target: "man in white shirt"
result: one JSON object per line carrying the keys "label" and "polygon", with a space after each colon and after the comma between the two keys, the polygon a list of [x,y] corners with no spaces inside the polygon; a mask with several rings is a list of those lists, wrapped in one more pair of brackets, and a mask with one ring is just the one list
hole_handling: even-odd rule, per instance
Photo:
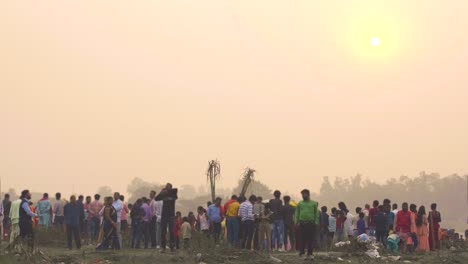
{"label": "man in white shirt", "polygon": [[151,244],[151,248],[155,249],[156,247],[156,217],[155,213],[156,209],[155,206],[156,200],[155,202],[156,191],[152,190],[149,195],[149,199],[150,201],[149,205],[151,212],[151,216],[149,229]]}
{"label": "man in white shirt", "polygon": [[120,244],[120,248],[122,248],[121,226],[121,213],[123,209],[123,203],[120,199],[120,194],[119,192],[115,192],[114,195],[114,201],[112,205],[116,211],[117,215],[117,217],[116,230],[118,238]]}
{"label": "man in white shirt", "polygon": [[161,224],[163,205],[163,201],[155,201],[154,204],[155,207],[154,210],[156,218],[156,228],[155,226],[156,232],[156,247],[159,248],[161,243]]}

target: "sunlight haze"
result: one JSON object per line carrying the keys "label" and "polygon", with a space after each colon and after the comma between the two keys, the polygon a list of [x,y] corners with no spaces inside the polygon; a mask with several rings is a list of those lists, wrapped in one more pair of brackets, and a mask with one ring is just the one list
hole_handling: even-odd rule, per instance
{"label": "sunlight haze", "polygon": [[[206,184],[205,173],[209,159],[221,161],[222,187],[234,187],[246,166],[256,168],[258,179],[271,187],[296,194],[305,186],[317,192],[324,176],[352,176],[358,174],[378,182],[403,175],[416,176],[422,171],[464,175],[468,173],[468,30],[468,1],[454,0],[447,4],[433,0],[393,1],[366,0],[356,1],[199,1],[3,1],[0,5],[0,173],[3,191],[8,188],[56,192],[94,193],[98,187],[110,182],[113,190],[125,191],[129,182],[135,177],[158,183],[172,182],[176,186],[188,183],[196,186]],[[374,47],[370,42],[377,35],[381,45]]]}

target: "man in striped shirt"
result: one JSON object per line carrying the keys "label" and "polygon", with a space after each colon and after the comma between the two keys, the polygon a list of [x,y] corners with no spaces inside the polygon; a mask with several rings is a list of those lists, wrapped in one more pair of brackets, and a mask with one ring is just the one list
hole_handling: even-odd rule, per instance
{"label": "man in striped shirt", "polygon": [[251,195],[248,200],[242,203],[239,209],[239,217],[241,218],[242,232],[243,230],[241,248],[250,250],[252,247],[252,241],[254,233],[255,225],[254,221],[253,204],[256,200],[256,196],[255,195]]}

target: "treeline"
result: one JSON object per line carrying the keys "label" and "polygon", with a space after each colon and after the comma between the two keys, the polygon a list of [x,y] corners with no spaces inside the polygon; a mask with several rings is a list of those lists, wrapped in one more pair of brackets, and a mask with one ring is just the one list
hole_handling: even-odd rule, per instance
{"label": "treeline", "polygon": [[356,206],[362,207],[367,203],[371,204],[373,200],[377,200],[381,201],[385,198],[391,199],[392,203],[397,203],[400,209],[402,202],[414,203],[419,206],[425,205],[427,211],[431,203],[437,203],[443,217],[443,221],[442,226],[448,228],[455,228],[459,231],[464,231],[467,223],[468,201],[468,175],[462,176],[455,174],[443,177],[436,173],[430,173],[422,172],[416,177],[412,178],[405,176],[398,178],[392,178],[381,184],[365,179],[360,175],[348,178],[344,178],[336,177],[332,183],[328,177],[324,177],[319,194],[314,194],[314,197],[320,204],[330,206],[336,206],[338,202],[344,201],[353,212]]}
{"label": "treeline", "polygon": [[[425,205],[427,211],[431,203],[437,203],[443,217],[442,227],[453,228],[463,232],[466,226],[468,207],[468,175],[462,176],[456,174],[443,177],[436,173],[421,172],[417,177],[412,178],[405,176],[389,179],[385,183],[380,184],[358,175],[347,178],[337,177],[332,180],[328,177],[323,178],[319,193],[313,193],[312,198],[318,201],[321,206],[336,207],[339,201],[344,201],[353,213],[356,206],[363,207],[366,203],[371,204],[373,200],[381,201],[386,198],[390,199],[393,203],[397,203],[400,209],[402,202],[414,203],[419,206]],[[206,206],[206,202],[212,199],[208,190],[201,188],[197,189],[189,185],[184,185],[179,188],[179,200],[177,204],[177,209],[185,214],[196,209],[200,205]],[[127,201],[132,202],[143,196],[148,196],[150,190],[162,190],[162,184],[148,182],[136,177],[128,186],[127,192],[130,196]],[[262,196],[266,199],[271,199],[273,191],[264,183],[254,180],[247,190],[247,195],[254,194]],[[239,194],[242,187],[242,181],[240,180],[234,189],[220,189],[215,193],[226,201],[232,194]],[[293,199],[300,199],[297,195],[292,194]]]}

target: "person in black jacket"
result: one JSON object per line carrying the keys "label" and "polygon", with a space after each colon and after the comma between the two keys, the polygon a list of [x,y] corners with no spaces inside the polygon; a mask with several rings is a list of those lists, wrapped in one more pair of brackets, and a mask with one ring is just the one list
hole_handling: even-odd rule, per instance
{"label": "person in black jacket", "polygon": [[283,208],[284,224],[284,241],[285,249],[288,244],[289,241],[290,245],[290,249],[294,251],[296,247],[295,230],[294,218],[295,214],[295,207],[290,204],[290,200],[291,200],[290,196],[284,196],[283,198],[284,204]]}
{"label": "person in black jacket", "polygon": [[31,199],[31,194],[29,190],[23,190],[21,193],[21,200],[19,212],[19,217],[20,239],[27,241],[28,246],[31,251],[34,249],[34,235],[32,221],[32,217],[37,217],[39,216],[30,210],[29,202]]}
{"label": "person in black jacket", "polygon": [[284,251],[283,245],[284,239],[284,218],[282,214],[283,212],[283,202],[281,199],[281,192],[277,190],[274,193],[274,199],[269,200],[269,206],[270,204],[272,214],[271,218],[272,222],[272,249],[280,251]]}
{"label": "person in black jacket", "polygon": [[169,244],[171,251],[174,251],[175,241],[174,231],[175,211],[175,203],[178,198],[177,193],[177,189],[173,188],[171,183],[167,183],[165,188],[162,189],[162,190],[155,198],[156,201],[163,201],[163,204],[161,220],[161,252],[164,253],[166,249],[166,238],[167,230],[169,227],[169,235],[170,239]]}
{"label": "person in black jacket", "polygon": [[386,236],[388,233],[388,221],[386,216],[384,212],[384,208],[382,204],[378,207],[378,211],[377,213],[374,217],[373,222],[375,225],[376,234],[376,238],[377,242],[381,242],[384,245],[386,245]]}

